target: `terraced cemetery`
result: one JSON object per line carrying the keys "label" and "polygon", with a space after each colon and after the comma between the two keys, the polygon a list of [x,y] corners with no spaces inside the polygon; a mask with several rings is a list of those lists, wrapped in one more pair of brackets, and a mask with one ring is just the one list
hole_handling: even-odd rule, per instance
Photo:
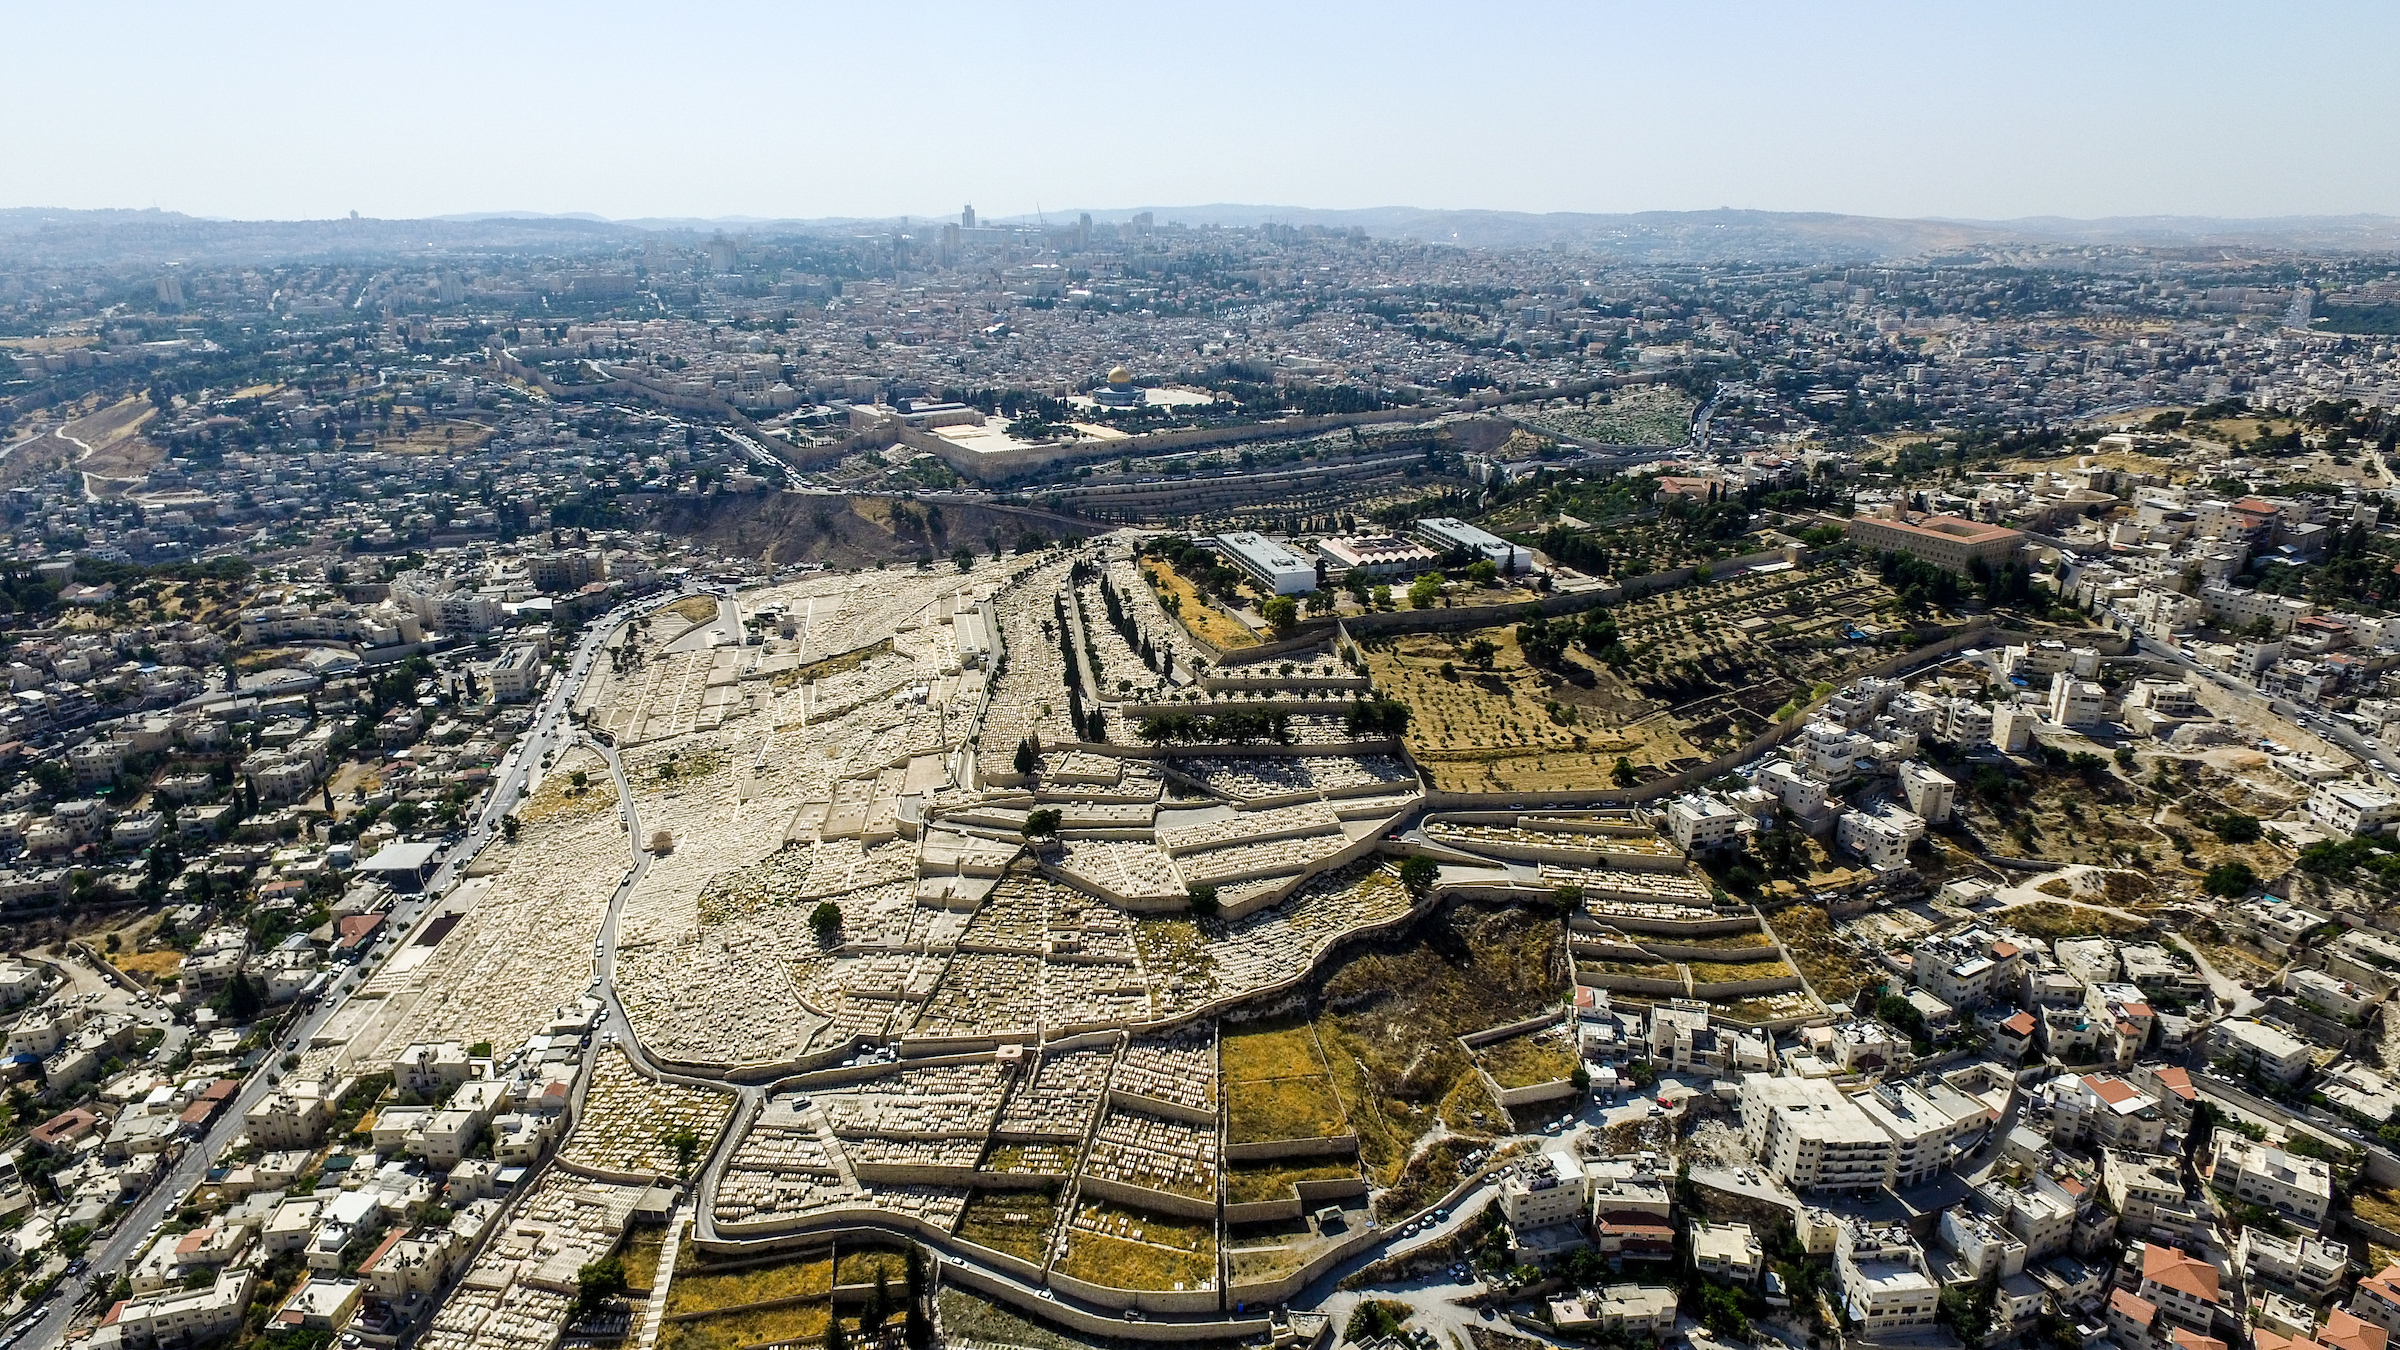
{"label": "terraced cemetery", "polygon": [[1895,599],[1875,576],[1836,563],[1811,571],[1757,572],[1723,582],[1677,588],[1608,608],[1622,650],[1601,649],[1615,664],[1576,639],[1584,620],[1572,616],[1551,624],[1573,630],[1555,659],[1530,659],[1517,626],[1371,639],[1362,644],[1375,687],[1412,707],[1408,750],[1437,788],[1452,791],[1525,791],[1609,787],[1621,758],[1639,779],[1680,771],[1739,748],[1885,652],[1854,625]]}

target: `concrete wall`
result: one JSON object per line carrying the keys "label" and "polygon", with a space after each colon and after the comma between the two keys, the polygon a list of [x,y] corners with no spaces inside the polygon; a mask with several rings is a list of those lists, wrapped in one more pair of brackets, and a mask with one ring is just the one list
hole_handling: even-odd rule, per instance
{"label": "concrete wall", "polygon": [[1138,1208],[1214,1222],[1217,1214],[1215,1197],[1199,1198],[1116,1181],[1086,1173],[1078,1180],[1079,1195],[1094,1196]]}
{"label": "concrete wall", "polygon": [[1796,972],[1787,976],[1749,980],[1708,982],[1692,981],[1691,997],[1713,1002],[1736,999],[1801,989],[1802,982]]}
{"label": "concrete wall", "polygon": [[1224,1144],[1223,1155],[1226,1162],[1244,1162],[1303,1157],[1355,1157],[1358,1151],[1358,1140],[1354,1134]]}
{"label": "concrete wall", "polygon": [[1228,1304],[1249,1307],[1273,1306],[1283,1304],[1307,1287],[1326,1271],[1355,1253],[1371,1245],[1383,1235],[1383,1230],[1371,1224],[1363,1224],[1341,1240],[1294,1272],[1277,1280],[1248,1282],[1230,1285],[1227,1292]]}
{"label": "concrete wall", "polygon": [[1297,1182],[1290,1188],[1294,1193],[1286,1198],[1224,1205],[1224,1215],[1227,1225],[1300,1218],[1310,1209],[1330,1201],[1365,1195],[1369,1188],[1363,1177],[1345,1179],[1328,1179]]}
{"label": "concrete wall", "polygon": [[1557,1010],[1551,1010],[1512,1023],[1462,1034],[1458,1039],[1462,1047],[1470,1054],[1485,1046],[1520,1035],[1560,1025],[1563,1014]]}
{"label": "concrete wall", "polygon": [[1215,1126],[1217,1114],[1212,1110],[1122,1090],[1111,1086],[1104,1093],[1107,1106],[1205,1126]]}
{"label": "concrete wall", "polygon": [[1053,1268],[1046,1279],[1052,1288],[1098,1305],[1115,1308],[1138,1308],[1146,1312],[1165,1313],[1214,1313],[1220,1310],[1222,1299],[1219,1290],[1185,1291],[1122,1290],[1095,1284],[1067,1275]]}

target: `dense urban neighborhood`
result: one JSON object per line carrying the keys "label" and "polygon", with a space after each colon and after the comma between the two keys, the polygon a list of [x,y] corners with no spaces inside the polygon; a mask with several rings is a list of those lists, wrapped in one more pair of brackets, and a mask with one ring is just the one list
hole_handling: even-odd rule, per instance
{"label": "dense urban neighborhood", "polygon": [[2400,1301],[2400,259],[2363,251],[1955,236],[1898,250],[1799,234],[1595,247],[1473,247],[1357,228],[1119,216],[986,220],[690,229],[523,219],[246,225],[143,213],[0,212],[0,1006],[0,1346],[1047,1349],[1144,1343],[1439,1350],[1588,1346],[2388,1350]]}

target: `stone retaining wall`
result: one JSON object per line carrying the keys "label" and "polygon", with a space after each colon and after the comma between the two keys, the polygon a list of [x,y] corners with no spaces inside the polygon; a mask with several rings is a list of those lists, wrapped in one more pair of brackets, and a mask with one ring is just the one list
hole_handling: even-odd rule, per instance
{"label": "stone retaining wall", "polygon": [[1358,1138],[1352,1134],[1224,1144],[1223,1157],[1227,1163],[1261,1161],[1288,1158],[1311,1157],[1356,1156],[1358,1149]]}
{"label": "stone retaining wall", "polygon": [[1093,1196],[1137,1208],[1214,1222],[1217,1216],[1217,1206],[1214,1198],[1201,1198],[1135,1185],[1093,1175],[1086,1171],[1078,1181],[1079,1196]]}

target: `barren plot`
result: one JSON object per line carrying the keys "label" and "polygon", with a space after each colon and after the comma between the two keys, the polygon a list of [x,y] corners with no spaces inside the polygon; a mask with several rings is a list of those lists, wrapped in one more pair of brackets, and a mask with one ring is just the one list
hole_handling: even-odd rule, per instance
{"label": "barren plot", "polygon": [[1879,983],[1884,977],[1850,939],[1835,934],[1825,909],[1806,903],[1795,903],[1766,915],[1767,922],[1797,963],[1812,992],[1830,1004],[1845,1004],[1863,987]]}
{"label": "barren plot", "polygon": [[1230,1165],[1225,1170],[1226,1201],[1229,1205],[1254,1203],[1292,1198],[1296,1183],[1310,1181],[1350,1180],[1359,1177],[1359,1170],[1353,1162],[1309,1159]]}
{"label": "barren plot", "polygon": [[1563,1033],[1552,1028],[1510,1038],[1485,1047],[1478,1053],[1481,1066],[1501,1088],[1522,1088],[1567,1079],[1580,1064],[1579,1058]]}
{"label": "barren plot", "polygon": [[1053,1187],[1037,1189],[981,1190],[972,1193],[964,1207],[957,1232],[960,1238],[1038,1265],[1046,1262],[1052,1233],[1058,1220],[1059,1194]]}
{"label": "barren plot", "polygon": [[1285,981],[1305,970],[1327,947],[1361,928],[1406,914],[1411,901],[1391,866],[1366,861],[1330,871],[1308,881],[1280,903],[1231,921],[1145,920],[1136,928],[1136,940],[1162,1011],[1200,1007],[1220,998],[1238,997]]}
{"label": "barren plot", "polygon": [[1687,439],[1697,404],[1688,394],[1666,385],[1628,386],[1578,407],[1547,408],[1524,417],[1528,423],[1560,434],[1603,444],[1650,445],[1679,445]]}
{"label": "barren plot", "polygon": [[608,812],[615,808],[618,796],[606,760],[593,750],[579,746],[561,753],[514,812],[524,824],[555,818],[568,819]]}
{"label": "barren plot", "polygon": [[[1489,912],[1454,905],[1427,918],[1408,938],[1381,943],[1334,966],[1318,985],[1315,1030],[1371,1178],[1394,1185],[1418,1138],[1440,1125],[1472,1134],[1503,1131],[1507,1126],[1454,1038],[1555,1006],[1566,990],[1566,957],[1558,926],[1519,911]],[[1428,1150],[1421,1166],[1455,1165],[1455,1156]]]}
{"label": "barren plot", "polygon": [[1086,1202],[1079,1205],[1069,1228],[1067,1249],[1056,1268],[1070,1276],[1108,1287],[1141,1290],[1202,1290],[1215,1288],[1216,1246],[1213,1223],[1159,1214],[1106,1202]]}

